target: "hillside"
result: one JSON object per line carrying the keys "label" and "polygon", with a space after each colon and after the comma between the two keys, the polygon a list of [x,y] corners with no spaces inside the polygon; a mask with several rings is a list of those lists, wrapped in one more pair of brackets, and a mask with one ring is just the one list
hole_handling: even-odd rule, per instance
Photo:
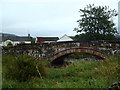
{"label": "hillside", "polygon": [[13,34],[9,34],[5,33],[0,33],[0,36],[9,37],[15,37],[17,35]]}

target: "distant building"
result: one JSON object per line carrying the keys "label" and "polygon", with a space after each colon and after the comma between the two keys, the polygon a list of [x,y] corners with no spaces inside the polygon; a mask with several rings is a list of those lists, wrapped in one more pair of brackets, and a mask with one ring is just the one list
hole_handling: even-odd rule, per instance
{"label": "distant building", "polygon": [[2,36],[2,41],[0,45],[1,46],[7,46],[10,41],[13,45],[14,46],[21,43],[31,43],[31,41],[32,37],[30,37],[30,33],[28,36],[18,36],[10,34],[4,34],[0,35]]}
{"label": "distant building", "polygon": [[65,35],[60,38],[57,42],[63,42],[70,41],[74,41],[73,37],[74,38],[75,37],[69,36],[65,34]]}
{"label": "distant building", "polygon": [[120,36],[120,0],[118,3],[118,30]]}
{"label": "distant building", "polygon": [[35,43],[46,43],[57,42],[57,40],[60,38],[56,37],[37,37],[35,41]]}

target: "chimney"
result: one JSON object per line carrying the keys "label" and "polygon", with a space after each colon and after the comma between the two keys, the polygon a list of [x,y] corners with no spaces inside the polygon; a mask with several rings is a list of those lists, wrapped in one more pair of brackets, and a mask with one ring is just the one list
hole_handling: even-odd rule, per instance
{"label": "chimney", "polygon": [[28,35],[29,39],[31,37],[29,33]]}

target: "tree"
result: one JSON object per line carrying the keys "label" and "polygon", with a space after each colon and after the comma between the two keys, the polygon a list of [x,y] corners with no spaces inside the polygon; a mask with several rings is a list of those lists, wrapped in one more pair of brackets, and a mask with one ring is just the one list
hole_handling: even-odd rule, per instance
{"label": "tree", "polygon": [[114,16],[117,16],[117,13],[115,9],[113,10],[109,9],[109,7],[105,6],[94,6],[94,4],[92,5],[89,4],[88,6],[83,9],[80,9],[79,13],[80,11],[81,15],[79,16],[83,17],[77,21],[79,25],[78,24],[78,28],[74,28],[74,32],[75,31],[78,33],[82,33],[78,35],[75,36],[80,39],[81,38],[83,40],[113,40],[115,39],[115,35],[117,32],[115,25],[112,19],[113,19]]}
{"label": "tree", "polygon": [[35,42],[34,38],[33,40],[32,38],[31,43],[34,44]]}
{"label": "tree", "polygon": [[13,46],[12,42],[8,42],[7,46]]}

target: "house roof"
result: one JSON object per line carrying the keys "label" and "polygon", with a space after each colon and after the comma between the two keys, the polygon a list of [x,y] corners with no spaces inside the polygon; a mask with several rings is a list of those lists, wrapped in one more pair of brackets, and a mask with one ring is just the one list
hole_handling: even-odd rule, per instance
{"label": "house roof", "polygon": [[25,36],[21,37],[23,36],[10,35],[2,34],[1,38],[2,36],[2,40],[3,42],[7,40],[16,41],[21,41],[19,42],[26,41],[31,41],[31,37]]}
{"label": "house roof", "polygon": [[56,41],[60,38],[56,37],[37,37],[37,42],[46,41]]}
{"label": "house roof", "polygon": [[65,35],[60,38],[57,42],[62,42],[69,41],[73,41],[73,39],[69,36],[65,34]]}
{"label": "house roof", "polygon": [[26,36],[22,37],[18,37],[18,39],[17,37],[18,41],[31,41],[31,38]]}
{"label": "house roof", "polygon": [[31,41],[31,38],[27,37],[2,37],[2,41],[10,40],[13,41],[21,41],[19,42],[26,41]]}

